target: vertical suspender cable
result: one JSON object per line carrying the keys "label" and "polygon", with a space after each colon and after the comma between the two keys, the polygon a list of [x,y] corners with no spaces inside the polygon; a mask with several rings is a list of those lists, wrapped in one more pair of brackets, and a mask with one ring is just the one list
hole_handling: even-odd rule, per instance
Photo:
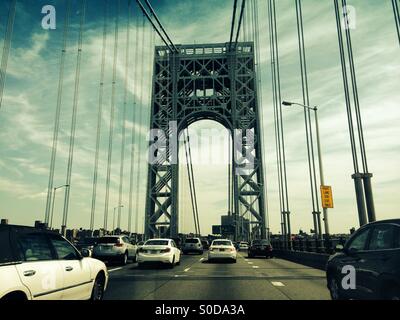
{"label": "vertical suspender cable", "polygon": [[12,36],[15,18],[16,6],[16,0],[13,0],[10,6],[9,10],[8,19],[3,47],[2,57],[1,61],[0,70],[0,111],[1,109],[5,84],[7,68],[9,53],[11,45]]}
{"label": "vertical suspender cable", "polygon": [[114,117],[115,109],[115,102],[116,80],[116,72],[118,53],[118,42],[119,22],[120,0],[117,0],[116,5],[117,9],[116,10],[115,25],[114,46],[113,69],[112,87],[111,100],[110,125],[109,134],[108,157],[107,165],[106,188],[105,200],[104,221],[104,229],[107,230],[108,211],[109,203],[109,192],[110,184],[111,166],[113,143]]}
{"label": "vertical suspender cable", "polygon": [[78,107],[79,93],[80,78],[80,74],[82,55],[83,30],[85,18],[86,0],[81,0],[80,11],[80,24],[78,40],[78,47],[76,67],[75,78],[75,84],[73,102],[72,119],[71,124],[70,141],[66,183],[64,203],[63,218],[62,226],[67,227],[67,222],[69,205],[69,201],[71,186],[71,180],[73,160],[75,139],[76,125]]}
{"label": "vertical suspender cable", "polygon": [[233,38],[234,29],[236,16],[237,6],[237,0],[234,0],[233,9],[233,13],[231,21],[230,39],[229,42],[229,51],[231,48],[231,46]]}
{"label": "vertical suspender cable", "polygon": [[392,0],[392,4],[394,16],[396,28],[397,33],[399,42],[399,46],[400,44],[400,8],[399,10],[400,4],[399,6],[398,0]]}
{"label": "vertical suspender cable", "polygon": [[196,208],[195,195],[194,197],[192,178],[190,167],[191,160],[188,149],[188,135],[186,130],[183,131],[186,161],[187,173],[188,174],[189,186],[190,195],[192,207],[193,216],[195,229],[195,235],[199,234],[197,221],[196,214]]}
{"label": "vertical suspender cable", "polygon": [[201,231],[199,221],[199,216],[198,207],[196,190],[195,185],[195,180],[193,166],[191,150],[190,143],[190,139],[188,129],[186,129],[187,137],[188,152],[190,161],[189,165],[190,165],[191,178],[194,198],[195,203],[197,227],[198,227],[198,233],[196,233],[200,236],[201,235]]}
{"label": "vertical suspender cable", "polygon": [[104,89],[105,61],[106,46],[107,36],[107,12],[108,0],[104,0],[104,7],[103,30],[102,50],[101,63],[101,67],[99,89],[99,98],[97,120],[96,143],[93,178],[92,201],[91,211],[90,226],[90,230],[94,230],[94,220],[96,205],[97,182],[98,176],[98,163],[100,142],[100,138],[102,118],[103,101]]}
{"label": "vertical suspender cable", "polygon": [[[310,183],[314,226],[315,234],[317,238],[322,237],[322,233],[320,216],[318,192],[315,161],[315,156],[311,120],[311,110],[304,108],[304,115],[306,134],[306,138],[308,162]],[[301,3],[301,0],[296,0],[296,13],[298,37],[299,51],[301,75],[302,86],[303,104],[310,105],[308,86],[307,69],[305,47],[303,23]]]}
{"label": "vertical suspender cable", "polygon": [[121,146],[120,173],[119,193],[118,208],[118,228],[121,228],[121,219],[122,199],[122,195],[124,175],[125,146],[125,142],[126,130],[125,126],[127,106],[128,87],[129,67],[130,40],[130,29],[131,7],[131,3],[129,0],[128,6],[128,10],[126,39],[125,72],[124,94],[123,107],[122,123]]}
{"label": "vertical suspender cable", "polygon": [[[135,60],[133,73],[134,75],[133,80],[133,97],[132,120],[131,143],[131,153],[130,176],[129,201],[128,231],[132,231],[132,220],[133,204],[134,168],[135,160],[136,138],[136,129],[137,97],[137,90],[138,74],[137,70],[138,62],[139,33],[139,17],[140,16],[136,15],[135,41]],[[138,232],[138,215],[136,215],[134,232]]]}
{"label": "vertical suspender cable", "polygon": [[[136,219],[138,219],[139,213],[139,199],[140,183],[140,179],[141,161],[144,159],[141,157],[143,137],[140,137],[140,130],[143,123],[143,110],[144,106],[143,95],[144,88],[143,87],[144,81],[143,83],[144,77],[144,58],[145,50],[144,52],[145,38],[145,15],[142,18],[142,28],[141,51],[140,74],[140,99],[139,97],[140,104],[139,109],[138,128],[138,132],[137,132],[139,140],[139,145],[137,153],[137,157],[136,188],[136,192],[135,209]],[[135,231],[138,232],[138,230]]]}
{"label": "vertical suspender cable", "polygon": [[71,8],[71,2],[72,1],[68,0],[66,4],[66,11],[64,21],[63,33],[62,40],[62,47],[61,52],[59,73],[58,86],[56,109],[54,124],[52,146],[51,158],[50,162],[49,175],[46,206],[45,213],[45,223],[49,223],[53,189],[54,172],[55,168],[55,163],[57,151],[58,138],[60,122],[60,114],[61,110],[62,98],[64,76],[65,62],[66,48],[69,29],[69,23]]}
{"label": "vertical suspender cable", "polygon": [[[261,150],[263,150],[264,144],[264,129],[263,100],[263,95],[261,83],[262,75],[260,53],[260,37],[259,33],[258,6],[258,0],[253,0],[253,11],[254,23],[253,27],[255,35],[255,49],[256,63],[255,61],[256,69],[256,73],[258,105],[259,106],[258,110],[260,117],[260,121],[261,123],[259,128],[260,132],[260,140]],[[269,220],[268,209],[267,184],[267,180],[265,174],[266,167],[265,162],[264,155],[262,154],[262,158],[261,160],[263,169],[262,176],[264,183],[263,187],[264,196],[265,208],[263,208],[265,211],[265,223],[268,232],[269,230]],[[269,236],[267,233],[267,238]]]}

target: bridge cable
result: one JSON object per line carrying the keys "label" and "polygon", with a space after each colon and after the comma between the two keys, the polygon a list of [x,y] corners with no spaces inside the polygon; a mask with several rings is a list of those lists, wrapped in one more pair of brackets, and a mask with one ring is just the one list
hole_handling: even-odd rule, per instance
{"label": "bridge cable", "polygon": [[[144,49],[145,43],[145,18],[146,17],[142,16],[142,28],[141,47],[141,51],[140,74],[140,98],[139,96],[140,105],[139,109],[138,128],[139,146],[137,151],[136,164],[137,171],[136,172],[136,199],[135,208],[137,219],[139,214],[139,202],[140,180],[141,160],[142,143],[143,139],[140,136],[140,130],[143,123],[143,108],[144,100],[143,102],[144,72],[144,57],[145,53]],[[138,232],[138,230],[135,231]]]}
{"label": "bridge cable", "polygon": [[[139,15],[136,15],[135,41],[135,56],[133,84],[132,83],[133,93],[133,99],[132,118],[131,141],[131,152],[130,175],[129,202],[128,229],[129,233],[131,231],[133,207],[133,192],[134,178],[135,158],[136,140],[137,136],[136,129],[137,102],[137,90],[138,74],[137,69],[138,63],[138,59],[139,51],[138,53],[139,41]],[[136,214],[135,225],[135,233],[138,229],[138,223],[137,216]]]}
{"label": "bridge cable", "polygon": [[77,58],[75,74],[75,84],[73,102],[72,116],[70,137],[69,154],[67,172],[66,185],[69,186],[65,188],[64,206],[63,215],[63,222],[62,224],[65,228],[67,225],[70,193],[71,187],[71,181],[73,161],[75,140],[76,126],[78,106],[79,94],[80,78],[80,74],[82,55],[83,33],[83,29],[85,20],[86,0],[81,0],[80,11],[80,20],[78,42]]}
{"label": "bridge cable", "polygon": [[187,141],[189,154],[190,164],[190,169],[192,178],[193,190],[195,204],[196,212],[196,217],[198,229],[198,234],[200,237],[201,233],[199,219],[199,214],[198,210],[197,197],[195,185],[195,179],[193,167],[192,157],[190,144],[190,140],[188,128],[186,128],[187,136]]}
{"label": "bridge cable", "polygon": [[59,74],[57,96],[55,118],[54,123],[52,144],[50,164],[48,185],[47,192],[47,197],[45,213],[45,223],[49,223],[50,213],[52,203],[53,193],[54,192],[53,187],[55,164],[57,151],[58,139],[60,123],[60,117],[62,101],[64,76],[65,64],[67,42],[70,24],[71,0],[67,0],[64,21],[62,40],[62,45],[59,68]]}
{"label": "bridge cable", "polygon": [[101,60],[101,66],[99,88],[99,98],[97,118],[96,141],[95,153],[94,166],[93,178],[92,197],[91,216],[90,221],[90,230],[94,230],[94,219],[96,207],[97,188],[98,172],[98,163],[99,157],[100,139],[103,109],[104,84],[105,68],[105,60],[107,37],[107,26],[108,4],[108,0],[104,0],[103,27],[102,51]]}
{"label": "bridge cable", "polygon": [[[318,184],[316,174],[315,156],[313,136],[311,120],[311,110],[307,108],[304,108],[304,117],[306,133],[306,139],[308,162],[312,204],[314,227],[316,236],[321,238],[322,234],[320,215],[318,191]],[[303,104],[309,106],[310,104],[308,85],[307,70],[304,35],[302,9],[301,4],[301,0],[296,0],[296,17],[298,38],[299,52],[301,76],[302,88]]]}
{"label": "bridge cable", "polygon": [[155,18],[157,23],[166,37],[170,44],[173,48],[175,52],[178,52],[178,50],[167,33],[165,29],[159,19],[156,13],[150,3],[149,0],[145,0],[145,1],[151,12],[152,17],[154,17]]}
{"label": "bridge cable", "polygon": [[130,31],[131,9],[131,1],[128,1],[128,14],[126,28],[127,29],[126,36],[125,64],[124,87],[123,107],[122,122],[121,146],[120,167],[119,197],[118,204],[118,214],[117,225],[121,230],[121,221],[122,199],[123,195],[122,194],[123,189],[124,171],[125,150],[126,134],[126,121],[127,105],[129,73],[130,44]]}
{"label": "bridge cable", "polygon": [[235,48],[236,48],[240,33],[243,17],[243,15],[245,7],[246,0],[242,0],[242,3],[240,13],[238,24],[236,35],[235,42]]}
{"label": "bridge cable", "polygon": [[230,38],[229,43],[229,50],[231,49],[231,45],[232,45],[234,31],[236,15],[237,7],[237,0],[234,0],[233,7],[233,12],[231,22]]}
{"label": "bridge cable", "polygon": [[275,0],[269,0],[268,5],[270,25],[271,62],[273,90],[274,111],[275,123],[275,134],[277,150],[278,182],[280,189],[282,232],[283,236],[286,238],[289,233],[290,226],[287,220],[287,212],[289,212],[289,207],[287,183],[286,170],[286,166],[283,129],[282,111],[281,102],[279,54],[278,47],[276,17]]}
{"label": "bridge cable", "polygon": [[394,16],[397,33],[399,42],[400,45],[400,8],[399,10],[400,4],[399,6],[398,0],[392,0],[392,4]]}
{"label": "bridge cable", "polygon": [[3,46],[3,50],[2,55],[0,69],[0,111],[2,105],[4,90],[5,83],[8,63],[9,53],[11,46],[12,35],[14,26],[16,9],[16,0],[13,0],[11,4],[10,4],[8,16],[7,24]]}
{"label": "bridge cable", "polygon": [[112,81],[111,104],[109,131],[108,155],[107,162],[106,185],[105,203],[104,214],[104,229],[107,230],[108,215],[109,203],[109,196],[111,169],[111,165],[113,146],[113,140],[115,105],[116,85],[117,69],[118,47],[119,20],[120,6],[120,0],[116,0],[116,12],[114,34],[114,45],[113,62]]}
{"label": "bridge cable", "polygon": [[[143,13],[143,14],[148,20],[161,39],[171,52],[178,52],[176,48],[171,41],[171,43],[170,43],[165,39],[161,32],[152,20],[151,16],[150,15],[143,5],[140,1],[141,0],[136,0],[136,1]],[[153,17],[155,13],[153,10]],[[167,35],[165,31],[164,29],[165,34]]]}
{"label": "bridge cable", "polygon": [[200,234],[200,229],[198,223],[198,216],[197,203],[194,183],[193,179],[194,179],[193,175],[191,154],[190,149],[190,142],[189,138],[188,129],[187,129],[183,131],[184,139],[184,143],[186,159],[186,163],[189,183],[189,187],[191,199],[193,215],[195,228],[195,234],[198,235]]}

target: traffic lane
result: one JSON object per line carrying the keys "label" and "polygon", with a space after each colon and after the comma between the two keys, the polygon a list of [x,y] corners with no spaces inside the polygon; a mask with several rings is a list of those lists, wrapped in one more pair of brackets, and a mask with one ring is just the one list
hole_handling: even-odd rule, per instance
{"label": "traffic lane", "polygon": [[326,278],[325,271],[309,267],[289,261],[277,258],[269,259],[248,259],[246,260],[258,266],[257,271],[263,276],[267,278],[283,293],[291,299],[298,300],[329,300],[331,299],[329,291],[326,285]]}
{"label": "traffic lane", "polygon": [[163,265],[150,265],[139,268],[137,263],[127,265],[121,268],[114,269],[110,267],[109,284],[104,296],[105,299],[116,300],[140,300],[150,295],[178,274],[182,274],[195,263],[204,260],[204,256],[196,255],[181,255],[181,263],[172,269],[170,269]]}
{"label": "traffic lane", "polygon": [[246,263],[242,256],[238,256],[237,263],[225,262],[209,262],[206,260],[196,263],[183,275],[179,275],[151,294],[146,297],[146,299],[177,300],[184,300],[188,299],[199,300],[246,300],[265,299],[278,300],[287,299],[284,293],[274,288],[270,282],[264,280],[256,273],[254,268]]}
{"label": "traffic lane", "polygon": [[200,300],[209,299],[216,300],[225,299],[240,300],[263,299],[271,300],[282,299],[329,299],[329,293],[326,288],[325,281],[321,276],[321,271],[280,259],[247,259],[241,252],[238,256],[237,263],[209,263],[204,256],[182,256],[182,264],[174,269],[156,268],[137,269],[134,265],[129,265],[110,274],[110,284],[104,299],[135,299],[184,300],[189,299]]}

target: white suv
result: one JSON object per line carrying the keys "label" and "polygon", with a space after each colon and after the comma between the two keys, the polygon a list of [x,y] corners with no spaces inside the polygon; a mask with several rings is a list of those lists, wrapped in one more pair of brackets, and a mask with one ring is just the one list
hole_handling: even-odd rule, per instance
{"label": "white suv", "polygon": [[45,230],[19,226],[7,225],[0,225],[0,300],[29,300],[33,299],[74,300],[84,300],[88,299],[101,300],[108,282],[108,273],[105,264],[98,260],[86,257],[90,254],[88,250],[83,250],[82,254],[69,242],[58,234]]}
{"label": "white suv", "polygon": [[183,247],[182,248],[183,253],[186,254],[193,252],[200,254],[203,254],[203,246],[201,241],[200,238],[187,238],[184,243]]}
{"label": "white suv", "polygon": [[130,259],[136,263],[137,257],[137,247],[127,236],[123,235],[111,235],[109,236],[105,236],[98,239],[93,251],[93,257],[99,259],[103,261],[117,261],[126,266],[128,260]]}

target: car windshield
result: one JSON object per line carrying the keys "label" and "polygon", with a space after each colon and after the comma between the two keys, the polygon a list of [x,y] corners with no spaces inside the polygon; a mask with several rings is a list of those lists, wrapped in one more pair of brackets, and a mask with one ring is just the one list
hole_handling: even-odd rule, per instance
{"label": "car windshield", "polygon": [[187,239],[186,238],[185,243],[198,243],[199,242],[198,239]]}
{"label": "car windshield", "polygon": [[139,245],[143,245],[145,243],[142,241],[137,244]]}
{"label": "car windshield", "polygon": [[103,238],[99,238],[97,242],[99,244],[114,244],[119,242],[119,238],[117,237],[101,237]]}
{"label": "car windshield", "polygon": [[150,240],[146,242],[145,245],[155,245],[153,246],[160,245],[168,245],[168,242],[170,241],[166,240]]}
{"label": "car windshield", "polygon": [[232,245],[230,241],[224,240],[216,240],[218,241],[214,241],[213,244],[215,246],[230,246]]}

